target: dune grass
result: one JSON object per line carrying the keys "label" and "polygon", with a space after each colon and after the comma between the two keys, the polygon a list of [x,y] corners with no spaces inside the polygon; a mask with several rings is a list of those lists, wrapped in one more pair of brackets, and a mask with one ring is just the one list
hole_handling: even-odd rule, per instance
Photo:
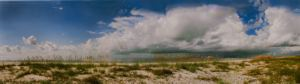
{"label": "dune grass", "polygon": [[[263,84],[270,84],[283,83],[287,82],[290,84],[300,83],[300,56],[292,56],[288,57],[283,57],[273,58],[267,57],[263,59],[255,59],[250,62],[262,62],[267,63],[267,65],[261,69],[253,69],[248,72],[248,75],[260,77],[260,80],[261,80]],[[267,77],[261,77],[261,76],[265,75],[269,77],[265,78]],[[262,70],[263,69],[267,69],[265,70],[266,71]]]}
{"label": "dune grass", "polygon": [[190,63],[184,64],[180,63],[176,63],[175,65],[177,69],[181,69],[186,70],[192,72],[196,72],[197,70],[201,70],[201,68],[209,68],[208,64],[202,63]]}
{"label": "dune grass", "polygon": [[[4,71],[6,70],[15,73],[15,79],[19,79],[31,74],[43,76],[52,78],[51,80],[45,81],[33,81],[33,83],[37,83],[36,82],[45,84],[58,83],[72,83],[72,81],[79,81],[79,83],[90,84],[100,84],[104,83],[103,78],[113,79],[120,78],[146,79],[150,77],[148,76],[133,73],[136,71],[142,71],[153,74],[155,78],[164,78],[171,77],[178,72],[184,70],[195,74],[202,71],[212,73],[216,72],[227,73],[230,71],[238,71],[246,68],[250,66],[257,66],[257,67],[246,71],[245,75],[254,77],[258,79],[263,84],[280,84],[284,83],[291,84],[300,83],[300,56],[280,57],[265,57],[261,56],[247,62],[234,63],[217,61],[203,62],[184,62],[162,63],[94,63],[83,63],[79,62],[75,63],[61,62],[36,62],[38,61],[31,62],[29,61],[16,64],[12,64],[0,65],[0,71]],[[222,78],[212,77],[197,77],[196,79],[208,81],[213,81],[218,84],[228,84]],[[89,77],[85,78],[82,80],[76,79],[76,77],[83,74],[92,75]],[[12,81],[0,81],[0,83],[4,82],[15,83],[19,83],[16,81],[10,80]],[[232,68],[232,66],[237,66],[240,68]],[[62,80],[64,82],[58,82]],[[17,67],[19,69],[14,69]]]}

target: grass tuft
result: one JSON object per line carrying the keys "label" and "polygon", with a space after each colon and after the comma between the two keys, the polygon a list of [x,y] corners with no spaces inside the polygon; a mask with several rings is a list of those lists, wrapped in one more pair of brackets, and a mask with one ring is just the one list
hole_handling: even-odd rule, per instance
{"label": "grass tuft", "polygon": [[196,72],[198,70],[202,70],[198,67],[203,67],[207,68],[208,66],[206,64],[196,63],[180,64],[176,63],[178,64],[175,65],[177,69],[182,69],[192,72]]}
{"label": "grass tuft", "polygon": [[103,82],[96,77],[94,76],[90,76],[92,77],[89,77],[85,79],[84,80],[85,83],[88,84],[103,84]]}
{"label": "grass tuft", "polygon": [[174,74],[171,70],[165,69],[161,69],[157,70],[151,70],[151,72],[155,75],[159,76],[163,76],[166,77]]}
{"label": "grass tuft", "polygon": [[216,70],[213,71],[217,72],[227,72],[231,70],[233,70],[229,67],[229,63],[221,62],[216,62],[216,61],[211,64],[215,65]]}

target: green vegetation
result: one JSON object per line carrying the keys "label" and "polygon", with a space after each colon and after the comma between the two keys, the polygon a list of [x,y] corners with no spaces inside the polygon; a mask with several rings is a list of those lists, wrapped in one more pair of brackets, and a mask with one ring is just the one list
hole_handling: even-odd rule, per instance
{"label": "green vegetation", "polygon": [[216,82],[218,84],[230,84],[221,79],[216,77],[204,77],[198,76],[197,79],[199,80],[212,81]]}
{"label": "green vegetation", "polygon": [[242,68],[244,68],[249,65],[245,64],[245,62],[241,62],[241,63],[236,64]]}
{"label": "green vegetation", "polygon": [[230,84],[226,82],[225,81],[221,79],[215,82],[218,84]]}
{"label": "green vegetation", "polygon": [[215,66],[216,70],[213,71],[215,72],[227,72],[231,70],[233,70],[229,67],[229,63],[221,62],[219,62],[215,61],[211,63]]}
{"label": "green vegetation", "polygon": [[20,78],[26,75],[30,74],[30,72],[28,71],[24,71],[26,72],[23,72],[19,74],[17,74],[16,78]]}
{"label": "green vegetation", "polygon": [[137,63],[133,65],[119,65],[115,67],[114,66],[111,70],[110,68],[110,71],[115,73],[118,72],[127,72],[135,70],[140,70],[144,68],[142,67]]}
{"label": "green vegetation", "polygon": [[89,77],[85,79],[84,80],[85,83],[88,84],[103,84],[103,82],[96,77],[94,76],[90,76],[92,77]]}
{"label": "green vegetation", "polygon": [[10,64],[6,65],[1,65],[0,67],[0,71],[8,68],[13,66],[17,66],[14,64]]}
{"label": "green vegetation", "polygon": [[[258,81],[264,84],[293,84],[300,83],[300,57],[295,56],[291,57],[266,57],[260,56],[251,61],[235,62],[210,61],[200,62],[169,62],[155,63],[83,63],[79,62],[75,63],[63,62],[24,62],[12,64],[0,65],[0,71],[7,75],[7,71],[14,76],[10,79],[0,81],[0,84],[11,83],[21,83],[15,80],[22,79],[30,76],[26,75],[46,77],[50,79],[27,82],[21,82],[30,84],[34,83],[45,84],[51,84],[56,83],[60,84],[71,83],[96,84],[100,84],[121,79],[125,79],[129,81],[143,80],[154,79],[164,79],[168,78],[177,77],[178,75],[177,73],[183,74],[183,77],[190,74],[197,74],[199,77],[192,77],[192,78],[205,81],[212,81],[218,84],[228,84],[226,78],[221,78],[217,75],[212,75],[212,77],[205,77],[199,75],[199,74],[213,74],[235,72],[243,71],[240,75],[249,76],[257,79],[248,79],[243,82],[246,84]],[[185,73],[186,70],[192,73]]]}
{"label": "green vegetation", "polygon": [[200,80],[211,81],[218,81],[222,79],[215,77],[203,77],[199,76],[196,78]]}
{"label": "green vegetation", "polygon": [[[263,84],[277,84],[289,82],[287,83],[291,84],[300,83],[300,57],[296,56],[294,56],[292,57],[277,58],[259,59],[254,60],[251,62],[263,62],[268,63],[265,67],[261,67],[268,70],[266,71],[265,71],[258,69],[254,69],[249,71],[248,74],[254,76],[259,77]],[[261,75],[265,75],[269,78],[261,77]]]}
{"label": "green vegetation", "polygon": [[208,68],[209,66],[207,64],[201,63],[190,63],[184,64],[180,63],[176,63],[176,65],[175,65],[177,69],[182,69],[192,72],[196,72],[197,70],[201,70],[200,67],[204,68]]}
{"label": "green vegetation", "polygon": [[[67,80],[79,74],[86,74],[90,73],[88,71],[89,68],[92,68],[96,65],[90,64],[73,64],[55,63],[36,63],[27,62],[19,64],[19,66],[24,67],[29,67],[29,69],[17,75],[16,78],[20,78],[26,75],[32,74],[39,75],[50,76],[54,78],[56,80]],[[57,69],[57,71],[51,71],[53,70],[54,70]],[[48,73],[50,70],[51,72],[52,73]]]}
{"label": "green vegetation", "polygon": [[262,70],[258,69],[253,69],[249,71],[248,71],[247,75],[248,75],[252,76],[263,75],[262,72]]}
{"label": "green vegetation", "polygon": [[166,69],[160,69],[158,70],[152,70],[151,72],[156,75],[159,76],[164,76],[164,77],[172,75],[174,73],[170,70]]}

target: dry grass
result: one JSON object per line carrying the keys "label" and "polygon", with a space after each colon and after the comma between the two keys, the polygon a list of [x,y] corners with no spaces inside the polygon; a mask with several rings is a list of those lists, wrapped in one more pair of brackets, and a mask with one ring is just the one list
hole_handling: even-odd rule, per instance
{"label": "dry grass", "polygon": [[[276,84],[287,83],[291,84],[300,83],[300,57],[298,56],[292,56],[288,57],[273,58],[267,57],[259,57],[259,59],[255,59],[251,61],[254,62],[262,62],[269,63],[265,66],[264,66],[250,70],[248,71],[247,75],[255,76],[261,80],[263,84]],[[266,70],[263,70],[264,69]]]}
{"label": "dry grass", "polygon": [[252,61],[253,59],[253,61],[266,60],[270,60],[274,58],[273,56],[265,55],[261,55],[253,57]]}
{"label": "dry grass", "polygon": [[[295,56],[291,57],[280,57],[260,56],[256,56],[253,60],[245,62],[237,63],[223,62],[219,61],[201,62],[188,62],[166,63],[76,63],[54,62],[26,62],[15,64],[0,65],[0,72],[8,71],[12,73],[15,77],[8,80],[4,80],[0,81],[0,83],[20,83],[16,80],[31,74],[48,77],[53,80],[30,81],[24,82],[33,83],[43,83],[47,84],[56,83],[70,83],[77,82],[75,83],[94,84],[100,84],[105,83],[108,81],[113,81],[119,83],[118,79],[137,79],[134,81],[138,81],[142,79],[147,79],[151,80],[172,78],[176,74],[181,72],[182,70],[187,71],[191,74],[198,74],[198,72],[213,73],[225,73],[242,71],[246,71],[243,75],[257,78],[261,83],[266,84],[276,84],[286,83],[291,84],[300,83],[300,57]],[[226,82],[219,77],[201,77],[199,76],[194,79],[208,81],[212,81],[218,84],[226,84]],[[82,80],[75,79],[78,75],[89,75],[90,74],[91,76]],[[146,72],[143,74],[138,74],[133,72],[140,71]],[[237,66],[240,68],[233,68],[230,66]],[[244,82],[249,82],[249,80]],[[253,67],[255,68],[248,68]],[[146,75],[151,74],[153,75]]]}

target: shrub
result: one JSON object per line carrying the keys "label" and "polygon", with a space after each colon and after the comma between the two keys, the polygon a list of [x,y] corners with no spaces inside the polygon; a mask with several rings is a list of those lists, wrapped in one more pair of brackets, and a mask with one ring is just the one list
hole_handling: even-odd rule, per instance
{"label": "shrub", "polygon": [[196,78],[200,80],[211,81],[217,81],[222,80],[216,77],[203,77],[199,76]]}
{"label": "shrub", "polygon": [[252,70],[251,70],[246,74],[252,76],[262,75],[261,70],[259,69],[254,69]]}
{"label": "shrub", "polygon": [[28,71],[24,71],[26,72],[21,73],[16,76],[16,80],[17,79],[30,74],[30,72]]}
{"label": "shrub", "polygon": [[85,79],[84,78],[84,82],[86,82],[88,84],[103,84],[103,82],[96,77],[94,76],[90,76],[92,77],[89,77]]}
{"label": "shrub", "polygon": [[159,76],[166,76],[164,77],[172,75],[174,73],[170,70],[166,69],[161,69],[157,70],[152,70],[151,72],[156,75]]}
{"label": "shrub", "polygon": [[229,63],[221,62],[214,62],[211,64],[215,65],[215,66],[217,70],[216,71],[226,72],[232,69],[230,68],[229,67]]}
{"label": "shrub", "polygon": [[265,61],[273,59],[273,56],[263,55],[258,55],[260,56],[255,56],[253,59],[253,61]]}
{"label": "shrub", "polygon": [[199,66],[196,64],[176,64],[176,66],[178,69],[182,69],[192,72],[197,72],[195,71],[199,70]]}

